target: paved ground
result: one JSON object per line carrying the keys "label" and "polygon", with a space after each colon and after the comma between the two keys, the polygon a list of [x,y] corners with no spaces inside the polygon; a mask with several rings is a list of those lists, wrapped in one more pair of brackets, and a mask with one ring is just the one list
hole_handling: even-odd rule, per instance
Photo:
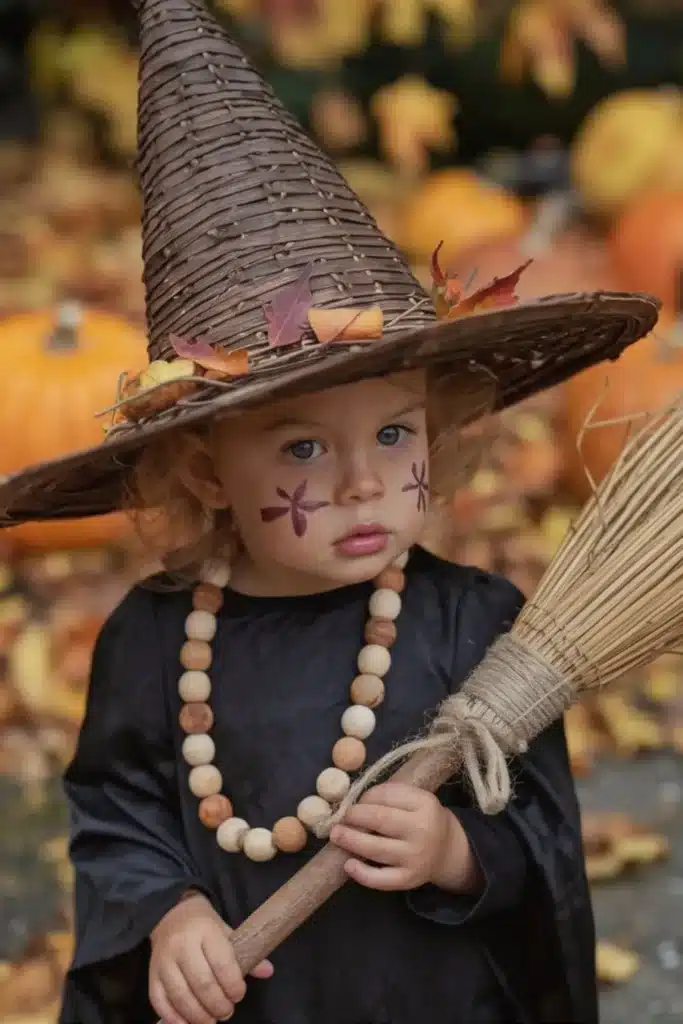
{"label": "paved ground", "polygon": [[601,1024],[681,1024],[683,1020],[683,758],[661,755],[641,759],[635,762],[605,761],[592,777],[578,787],[585,809],[626,811],[639,821],[651,825],[669,836],[673,847],[672,857],[663,864],[642,869],[637,874],[595,887],[595,907],[599,936],[634,950],[642,959],[641,968],[629,983],[603,990]]}

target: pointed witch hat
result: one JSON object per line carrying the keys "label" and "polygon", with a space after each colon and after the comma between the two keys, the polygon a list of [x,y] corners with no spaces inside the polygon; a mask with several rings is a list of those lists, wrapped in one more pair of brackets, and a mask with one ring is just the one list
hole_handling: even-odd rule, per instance
{"label": "pointed witch hat", "polygon": [[495,407],[501,409],[602,359],[613,358],[655,325],[659,303],[650,296],[616,293],[551,297],[539,302],[440,320],[431,300],[343,178],[277,99],[237,45],[222,31],[200,0],[134,0],[140,23],[138,168],[143,200],[143,243],[150,365],[141,377],[124,384],[114,419],[102,444],[28,469],[0,480],[0,526],[35,519],[79,517],[109,512],[121,505],[125,476],[142,447],[163,433],[219,415],[232,415],[263,402],[414,367],[430,366],[464,374],[477,365],[496,380]]}

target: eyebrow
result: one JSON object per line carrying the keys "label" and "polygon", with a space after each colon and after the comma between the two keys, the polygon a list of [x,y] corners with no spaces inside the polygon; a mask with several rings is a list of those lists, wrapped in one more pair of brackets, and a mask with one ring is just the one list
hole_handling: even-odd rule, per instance
{"label": "eyebrow", "polygon": [[[292,428],[301,429],[306,428],[325,429],[327,425],[310,420],[297,419],[293,417],[284,417],[268,424],[263,428],[267,432],[275,432],[282,429]],[[422,400],[405,407],[397,411],[386,417],[387,421],[400,418],[414,412],[420,411],[424,408],[426,403]]]}

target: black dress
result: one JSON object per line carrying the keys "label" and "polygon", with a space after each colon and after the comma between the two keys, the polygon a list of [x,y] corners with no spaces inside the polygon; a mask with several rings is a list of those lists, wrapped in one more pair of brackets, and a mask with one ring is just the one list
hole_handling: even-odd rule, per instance
{"label": "black dress", "polygon": [[[274,978],[248,982],[248,994],[233,1018],[236,1024],[497,1024],[512,1021],[597,1022],[593,923],[583,863],[577,805],[569,769],[562,724],[545,732],[515,764],[515,798],[505,813],[488,818],[474,808],[456,781],[439,794],[459,814],[487,880],[479,899],[452,895],[429,885],[409,893],[377,893],[350,882],[273,953]],[[202,890],[229,925],[236,926],[292,874],[320,845],[312,839],[306,851],[261,864],[222,851],[199,819],[180,750],[178,678],[184,619],[190,607],[190,593],[161,594],[140,586],[129,594],[103,628],[95,652],[87,711],[76,754],[64,778],[71,815],[71,852],[76,874],[76,953],[66,982],[60,1024],[145,1024],[156,1020],[147,1000],[148,933],[188,886]],[[290,598],[252,598],[227,590],[214,647],[212,703],[215,715],[216,762],[236,812],[255,826],[271,826],[310,792],[337,739],[363,631],[372,584],[358,584],[320,595]],[[498,633],[509,628],[523,601],[519,592],[504,579],[447,563],[417,548],[407,568],[407,584],[377,729],[368,742],[369,761],[421,728],[440,701],[461,683]]]}

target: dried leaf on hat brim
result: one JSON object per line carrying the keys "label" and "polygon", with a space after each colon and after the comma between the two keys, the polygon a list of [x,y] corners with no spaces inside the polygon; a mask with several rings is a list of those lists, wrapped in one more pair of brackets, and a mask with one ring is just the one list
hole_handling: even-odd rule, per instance
{"label": "dried leaf on hat brim", "polygon": [[319,342],[323,344],[354,341],[358,342],[375,340],[382,337],[384,317],[381,307],[375,306],[366,309],[354,308],[328,308],[324,309],[312,308],[308,310],[308,321]]}
{"label": "dried leaf on hat brim", "polygon": [[314,300],[310,288],[310,280],[314,264],[310,263],[294,282],[281,288],[263,309],[268,323],[268,341],[271,348],[290,346],[300,341],[307,322],[307,315]]}
{"label": "dried leaf on hat brim", "polygon": [[208,379],[224,380],[245,375],[249,369],[248,351],[244,349],[229,351],[217,349],[204,338],[188,339],[175,335],[171,335],[169,340],[176,354],[180,358],[190,360],[206,371]]}

